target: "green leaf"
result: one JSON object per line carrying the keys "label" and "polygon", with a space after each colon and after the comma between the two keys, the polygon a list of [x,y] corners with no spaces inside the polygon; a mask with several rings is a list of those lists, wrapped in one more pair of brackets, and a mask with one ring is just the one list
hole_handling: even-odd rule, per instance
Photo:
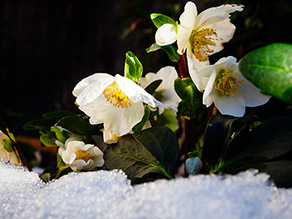
{"label": "green leaf", "polygon": [[134,81],[134,82],[138,82],[142,76],[143,71],[143,67],[141,63],[137,57],[131,52],[130,51],[126,53],[126,57],[124,71],[124,75],[125,77],[130,79]]}
{"label": "green leaf", "polygon": [[150,114],[150,109],[148,105],[145,105],[144,108],[144,114],[142,119],[141,122],[140,122],[133,127],[132,130],[135,132],[133,133],[137,133],[140,132],[146,123],[147,122],[148,122]]}
{"label": "green leaf", "polygon": [[165,15],[157,13],[153,13],[149,15],[151,16],[150,17],[155,26],[158,28],[167,23],[171,24],[176,25],[176,21],[171,18]]}
{"label": "green leaf", "polygon": [[65,129],[60,128],[62,127],[56,126],[52,126],[51,129],[51,131],[55,133],[57,140],[58,140],[64,144],[68,137],[68,136],[64,130]]}
{"label": "green leaf", "polygon": [[259,165],[257,167],[261,172],[265,172],[269,174],[274,182],[275,182],[276,186],[281,187],[285,187],[287,188],[292,186],[292,161],[290,160],[279,160],[281,161],[276,161],[266,162]]}
{"label": "green leaf", "polygon": [[41,119],[39,120],[32,120],[24,124],[23,129],[26,130],[42,130],[40,131],[50,130],[50,128],[53,124],[54,126],[54,121],[50,120]]}
{"label": "green leaf", "polygon": [[46,146],[56,146],[55,140],[56,141],[57,139],[55,133],[50,131],[40,131],[41,136],[40,137],[40,141]]}
{"label": "green leaf", "polygon": [[177,52],[177,48],[173,45],[160,46],[155,43],[153,43],[150,47],[146,49],[147,54],[148,53],[156,51],[160,49],[163,49],[166,53],[171,61],[174,62],[178,62],[179,60],[179,56]]}
{"label": "green leaf", "polygon": [[145,89],[145,91],[152,95],[162,82],[162,80],[160,79],[158,80],[156,80],[149,84]]}
{"label": "green leaf", "polygon": [[227,154],[225,158],[228,162],[228,165],[225,166],[223,170],[231,173],[240,171],[249,168],[254,167],[259,164],[265,162],[271,161],[279,158],[288,154],[292,152],[292,125],[292,116],[284,116],[282,117],[277,117],[269,119],[265,121],[249,132],[234,145],[231,151]]}
{"label": "green leaf", "polygon": [[193,119],[191,118],[196,118],[198,112],[202,111],[205,107],[202,103],[202,93],[199,92],[193,82],[190,78],[182,78],[184,79],[176,78],[174,86],[175,86],[175,90],[179,97],[182,99],[178,107],[178,111],[177,115],[182,116],[183,116]]}
{"label": "green leaf", "polygon": [[258,49],[253,51],[249,53],[240,60],[239,64],[239,68],[242,74],[256,86],[264,93],[280,99],[289,103],[292,103],[292,44],[276,43]]}
{"label": "green leaf", "polygon": [[43,114],[42,117],[45,119],[42,119],[32,120],[24,124],[23,129],[26,130],[34,130],[49,131],[51,127],[52,126],[62,118],[69,115],[73,115],[75,114],[71,112],[66,110],[58,110],[60,111],[55,111]]}
{"label": "green leaf", "polygon": [[5,139],[4,141],[3,139],[3,145],[4,149],[8,152],[13,152],[14,148],[13,150],[13,145],[11,141],[9,139]]}
{"label": "green leaf", "polygon": [[222,115],[217,115],[211,117],[206,129],[204,140],[203,152],[206,160],[209,166],[214,170],[216,165],[222,167],[222,162],[226,160],[226,155],[232,151],[234,142],[238,141],[242,136],[245,137],[246,132],[248,132],[257,120],[257,118],[252,116],[247,116],[239,118],[235,118],[230,116]]}
{"label": "green leaf", "polygon": [[176,117],[176,112],[172,110],[168,109],[164,109],[164,112],[157,118],[156,122],[158,126],[165,126],[169,128],[173,131],[179,130],[178,129],[179,127],[177,118]]}
{"label": "green leaf", "polygon": [[89,135],[98,134],[100,126],[96,125],[91,125],[88,118],[81,117],[77,115],[71,115],[63,118],[56,123],[56,126],[59,126],[73,133],[81,135]]}
{"label": "green leaf", "polygon": [[118,143],[107,146],[104,152],[105,166],[110,169],[122,169],[132,181],[132,183],[145,181],[142,179],[153,173],[158,173],[170,178],[172,177],[178,156],[178,145],[176,137],[172,131],[165,127],[156,127],[141,131],[139,134],[127,135],[120,138]]}

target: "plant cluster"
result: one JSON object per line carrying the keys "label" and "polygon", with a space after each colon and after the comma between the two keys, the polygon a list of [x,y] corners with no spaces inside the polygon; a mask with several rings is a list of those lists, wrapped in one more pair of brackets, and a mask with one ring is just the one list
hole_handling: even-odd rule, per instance
{"label": "plant cluster", "polygon": [[[42,119],[30,121],[24,125],[24,130],[39,130],[41,144],[46,147],[58,147],[57,158],[57,171],[45,170],[41,177],[47,181],[73,171],[88,171],[122,169],[134,184],[162,178],[170,178],[199,174],[237,173],[250,168],[256,168],[271,175],[278,186],[292,186],[292,138],[291,113],[284,116],[262,118],[250,110],[246,114],[246,107],[256,107],[266,104],[271,97],[292,104],[292,44],[275,43],[252,51],[239,60],[232,56],[224,57],[212,64],[208,58],[224,49],[224,44],[231,41],[236,29],[229,17],[234,13],[239,13],[245,9],[242,4],[226,4],[208,9],[199,13],[194,2],[187,2],[178,21],[160,13],[154,13],[150,16],[157,29],[154,43],[145,51],[154,52],[161,49],[165,51],[171,61],[178,64],[178,72],[174,66],[162,66],[158,73],[148,72],[143,78],[143,66],[136,55],[130,51],[126,53],[123,77],[120,73],[114,76],[106,73],[96,73],[81,80],[74,88],[73,94],[76,98],[76,106],[81,110],[80,114],[75,114],[69,111],[55,111],[44,114]],[[6,127],[1,127],[0,138],[1,142],[0,157],[13,163],[26,163],[24,157],[20,154],[16,140]]]}

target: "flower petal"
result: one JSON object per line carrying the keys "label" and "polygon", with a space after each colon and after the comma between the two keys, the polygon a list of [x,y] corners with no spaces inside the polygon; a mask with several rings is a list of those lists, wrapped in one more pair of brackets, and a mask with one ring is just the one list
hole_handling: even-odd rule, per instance
{"label": "flower petal", "polygon": [[270,98],[270,96],[262,94],[258,88],[256,87],[249,81],[246,78],[242,79],[244,80],[242,84],[240,86],[238,93],[244,98],[246,106],[250,107],[254,107],[262,105],[268,102]]}
{"label": "flower petal", "polygon": [[203,91],[205,88],[205,84],[203,81],[203,79],[199,72],[202,69],[209,65],[209,61],[201,62],[197,60],[195,56],[191,53],[190,49],[188,47],[187,52],[187,61],[189,73],[191,78],[199,91],[203,92]]}
{"label": "flower petal", "polygon": [[157,45],[162,46],[169,45],[175,42],[177,38],[176,27],[176,25],[170,24],[167,23],[158,28],[155,35],[155,41]]}
{"label": "flower petal", "polygon": [[235,12],[236,11],[242,11],[244,6],[239,4],[225,4],[218,7],[212,7],[205,10],[198,15],[196,21],[196,26],[200,26],[201,28],[204,26],[212,24],[216,22],[222,21],[226,19],[227,18],[229,19],[231,13]]}
{"label": "flower petal", "polygon": [[130,99],[132,101],[135,103],[141,101],[152,107],[156,107],[155,100],[154,102],[154,97],[148,93],[141,87],[131,80],[122,76],[117,74],[115,77],[116,82],[118,86]]}
{"label": "flower petal", "polygon": [[228,95],[230,96],[223,95],[219,96],[214,92],[214,103],[216,107],[220,112],[221,114],[225,115],[229,115],[237,117],[240,117],[244,115],[245,111],[245,102],[242,96],[237,94],[233,96]]}
{"label": "flower petal", "polygon": [[197,15],[197,10],[196,5],[192,2],[187,2],[185,6],[184,11],[181,15],[179,19],[180,20],[180,24],[178,28],[177,39],[178,49],[178,53],[181,55],[185,52],[191,33],[193,30],[194,29]]}
{"label": "flower petal", "polygon": [[93,101],[102,93],[107,86],[114,82],[114,77],[108,74],[104,73],[95,73],[95,74],[81,80],[75,87],[73,91],[73,95],[77,97],[76,101],[79,106],[81,106]]}
{"label": "flower petal", "polygon": [[208,68],[208,70],[211,70],[211,73],[207,84],[205,88],[205,90],[203,94],[203,104],[207,106],[208,107],[213,104],[214,100],[214,98],[212,94],[212,90],[214,94],[213,87],[214,89],[214,84],[216,77],[216,71],[213,67],[213,69]]}

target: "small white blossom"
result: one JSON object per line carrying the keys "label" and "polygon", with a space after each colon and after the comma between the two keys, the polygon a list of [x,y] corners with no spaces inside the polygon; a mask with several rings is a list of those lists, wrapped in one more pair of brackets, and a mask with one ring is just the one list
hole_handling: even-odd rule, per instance
{"label": "small white blossom", "polygon": [[73,138],[68,138],[65,143],[65,149],[63,148],[64,149],[58,151],[61,156],[64,163],[68,164],[73,171],[90,170],[96,167],[102,167],[104,163],[103,154],[103,152],[96,146],[92,144],[86,144],[82,141],[71,139]]}
{"label": "small white blossom", "polygon": [[113,76],[105,73],[96,73],[80,81],[75,87],[72,94],[77,97],[76,101],[79,106],[79,109],[89,116],[91,124],[99,124],[103,123],[104,127],[103,135],[105,143],[112,143],[117,142],[119,137],[129,133],[135,125],[142,120],[144,113],[144,108],[143,104],[146,104],[152,107],[160,107],[176,109],[171,107],[166,106],[157,100],[138,85],[130,79],[117,75]]}
{"label": "small white blossom", "polygon": [[208,107],[214,103],[215,107],[223,114],[232,116],[239,117],[243,116],[245,112],[245,107],[254,107],[265,104],[271,97],[261,93],[259,89],[255,87],[252,83],[242,76],[238,68],[238,64],[235,57],[230,56],[226,58],[222,58],[217,62],[213,65],[210,65],[200,70],[199,73],[202,77],[205,86],[205,90],[203,96],[203,104]]}

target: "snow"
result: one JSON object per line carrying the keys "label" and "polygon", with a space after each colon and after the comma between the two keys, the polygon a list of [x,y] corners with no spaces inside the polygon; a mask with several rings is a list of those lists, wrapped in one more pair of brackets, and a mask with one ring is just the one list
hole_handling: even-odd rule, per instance
{"label": "snow", "polygon": [[173,180],[158,180],[154,182],[133,186],[121,170],[72,173],[46,184],[39,179],[38,174],[13,165],[0,162],[0,218],[102,218],[202,218],[236,218],[292,218],[292,189],[280,189],[274,186],[269,180],[269,176],[265,174],[260,174],[255,170],[246,171],[234,176],[197,175],[186,178],[177,178]]}

